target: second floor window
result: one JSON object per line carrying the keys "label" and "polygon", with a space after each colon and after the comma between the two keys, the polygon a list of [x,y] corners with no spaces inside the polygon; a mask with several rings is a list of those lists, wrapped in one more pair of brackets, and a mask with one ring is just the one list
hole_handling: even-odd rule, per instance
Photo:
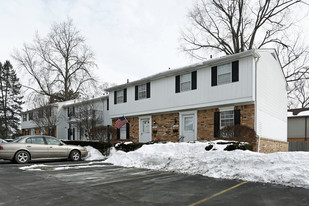
{"label": "second floor window", "polygon": [[124,103],[127,102],[127,89],[125,88],[126,89],[115,91],[114,92],[114,104]]}
{"label": "second floor window", "polygon": [[218,65],[217,72],[217,81],[218,85],[222,84],[231,83],[232,81],[232,69],[231,64],[227,64],[219,66]]}
{"label": "second floor window", "polygon": [[235,61],[231,63],[218,66],[211,67],[211,86],[215,86],[239,81],[239,61]]}
{"label": "second floor window", "polygon": [[188,74],[180,75],[180,92],[191,90],[191,75],[189,72]]}
{"label": "second floor window", "polygon": [[138,99],[142,99],[146,98],[146,84],[141,84],[143,85],[139,85],[138,88]]}
{"label": "second floor window", "polygon": [[123,103],[124,101],[124,94],[123,90],[119,91],[117,93],[117,103]]}
{"label": "second floor window", "polygon": [[146,98],[150,98],[150,82],[147,83],[139,85],[136,85],[135,88],[135,100],[146,99]]}
{"label": "second floor window", "polygon": [[175,92],[178,93],[186,91],[193,90],[197,89],[197,71],[193,71],[193,72],[185,74],[174,76],[176,77],[175,82],[176,83],[175,88]]}

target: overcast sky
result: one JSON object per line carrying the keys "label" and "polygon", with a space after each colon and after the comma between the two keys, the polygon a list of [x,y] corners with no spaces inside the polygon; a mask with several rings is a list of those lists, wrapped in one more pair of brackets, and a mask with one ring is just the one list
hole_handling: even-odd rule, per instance
{"label": "overcast sky", "polygon": [[181,28],[185,25],[186,15],[193,4],[193,0],[0,0],[0,22],[1,28],[0,37],[0,61],[10,60],[16,68],[15,63],[11,56],[14,49],[20,49],[24,43],[31,43],[36,31],[43,37],[47,34],[52,24],[66,21],[68,17],[72,18],[74,24],[81,33],[86,39],[86,43],[91,47],[95,54],[98,67],[98,74],[101,82],[107,82],[120,84],[126,82],[126,79],[135,80],[139,78],[151,75],[172,68],[176,68],[190,64],[194,62],[179,50],[179,40]]}

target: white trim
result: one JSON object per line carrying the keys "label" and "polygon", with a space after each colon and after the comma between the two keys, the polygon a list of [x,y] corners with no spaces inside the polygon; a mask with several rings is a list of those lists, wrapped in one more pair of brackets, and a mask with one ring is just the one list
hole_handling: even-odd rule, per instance
{"label": "white trim", "polygon": [[148,116],[139,116],[139,142],[142,142],[140,141],[141,139],[141,133],[142,131],[141,128],[142,130],[141,125],[141,119],[144,119],[149,118],[149,122],[150,136],[150,141],[152,141],[152,116],[150,115],[146,115]]}
{"label": "white trim", "polygon": [[227,107],[220,107],[219,110],[221,112],[229,111],[233,111],[235,107],[236,106],[231,106]]}
{"label": "white trim", "polygon": [[190,110],[192,111],[179,112],[179,138],[181,138],[183,134],[183,116],[188,115],[194,115],[194,137],[195,135],[194,139],[197,140],[197,110]]}

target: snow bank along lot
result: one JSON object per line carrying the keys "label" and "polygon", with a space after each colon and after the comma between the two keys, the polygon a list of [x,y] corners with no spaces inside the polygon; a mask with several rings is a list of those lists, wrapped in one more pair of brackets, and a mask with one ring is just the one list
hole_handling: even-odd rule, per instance
{"label": "snow bank along lot", "polygon": [[[87,148],[89,154],[86,160],[101,160],[102,163],[111,163],[118,166],[142,168],[175,172],[196,175],[202,175],[215,178],[236,179],[255,182],[283,184],[281,185],[303,187],[309,189],[309,152],[292,152],[264,154],[248,151],[243,151],[239,150],[233,151],[223,151],[226,145],[215,144],[220,141],[214,142],[176,143],[161,143],[150,145],[145,145],[135,151],[126,153],[122,151],[117,151],[113,148],[110,154],[107,158],[103,156],[95,149],[89,146]],[[78,166],[70,165],[70,167],[63,167],[57,169],[73,169],[91,167],[100,167],[100,165],[89,162]],[[28,170],[37,170],[45,165],[34,165],[27,167],[21,167],[21,169]],[[207,152],[204,148],[210,144],[214,144],[213,150]]]}
{"label": "snow bank along lot", "polygon": [[197,175],[202,175],[216,178],[237,179],[255,182],[283,184],[281,185],[303,187],[309,189],[309,152],[284,152],[268,154],[237,150],[233,151],[223,151],[222,145],[215,144],[214,147],[218,150],[206,151],[205,148],[210,142],[197,142],[195,143],[173,143],[146,145],[135,151],[126,153],[112,149],[111,154],[105,162],[120,166],[129,167],[144,168]]}

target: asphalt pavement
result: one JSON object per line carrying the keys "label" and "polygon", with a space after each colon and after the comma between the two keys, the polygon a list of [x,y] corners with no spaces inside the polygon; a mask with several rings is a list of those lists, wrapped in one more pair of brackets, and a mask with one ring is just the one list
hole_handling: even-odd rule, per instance
{"label": "asphalt pavement", "polygon": [[[35,162],[25,165],[20,165],[0,160],[0,206],[5,205],[12,206],[19,205],[31,206],[54,205],[88,205],[92,206],[99,205],[144,205],[174,205],[180,206],[185,205],[189,206],[200,205],[217,205],[258,206],[262,205],[269,206],[283,206],[287,205],[296,206],[309,206],[309,190],[302,188],[287,187],[279,185],[256,183],[243,181],[218,179],[210,178],[198,175],[188,175],[168,172],[131,168],[125,168],[102,163],[103,162],[77,162],[61,161]],[[20,167],[32,165],[34,170],[22,170]]]}

